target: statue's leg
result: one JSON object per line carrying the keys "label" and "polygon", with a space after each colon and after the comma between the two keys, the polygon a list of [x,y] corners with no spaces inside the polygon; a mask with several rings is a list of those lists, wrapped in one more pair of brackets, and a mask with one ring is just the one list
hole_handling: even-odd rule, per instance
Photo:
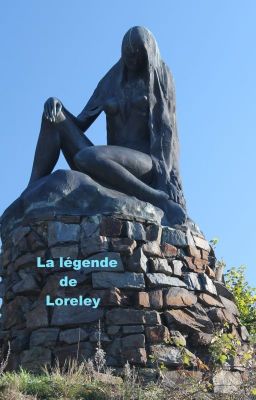
{"label": "statue's leg", "polygon": [[170,199],[168,194],[162,191],[154,189],[150,185],[152,178],[152,160],[150,156],[142,152],[127,148],[118,146],[96,146],[85,148],[77,153],[74,158],[74,162],[80,171],[86,173],[96,180],[110,187],[132,196],[134,196],[141,200],[146,201],[162,209],[165,213],[163,223],[168,225],[183,224],[186,218],[186,214],[182,207]]}
{"label": "statue's leg", "polygon": [[61,151],[61,149],[71,169],[77,169],[73,161],[74,157],[79,151],[88,146],[93,146],[93,145],[80,129],[75,124],[71,119],[66,117],[62,112],[56,122],[51,122],[45,118],[43,113],[41,127],[35,153],[31,175],[29,184],[51,173],[57,162]]}
{"label": "statue's leg", "polygon": [[79,170],[89,175],[96,180],[101,182],[126,194],[133,195],[142,200],[151,202],[153,204],[159,204],[160,199],[167,199],[170,197],[165,193],[149,186],[152,176],[152,161],[150,155],[135,150],[119,146],[95,146],[93,147],[88,147],[82,150],[75,156],[74,161]]}

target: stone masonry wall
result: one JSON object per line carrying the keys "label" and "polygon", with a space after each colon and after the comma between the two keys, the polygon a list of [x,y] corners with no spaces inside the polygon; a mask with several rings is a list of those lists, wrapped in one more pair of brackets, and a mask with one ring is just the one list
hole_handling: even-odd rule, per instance
{"label": "stone masonry wall", "polygon": [[[116,367],[124,365],[127,360],[132,364],[151,367],[154,359],[170,368],[177,368],[183,364],[184,355],[188,355],[191,366],[197,367],[198,357],[207,362],[207,349],[215,330],[228,323],[231,331],[246,341],[248,337],[246,329],[240,325],[238,311],[232,295],[222,282],[215,281],[215,257],[213,251],[203,236],[186,228],[174,229],[143,221],[134,221],[108,216],[81,217],[75,216],[61,216],[42,220],[30,220],[17,227],[3,239],[2,270],[4,285],[3,330],[1,334],[2,348],[6,352],[8,340],[12,349],[8,368],[16,370],[20,364],[25,368],[35,370],[45,363],[52,364],[57,357],[62,364],[69,357],[89,358],[94,354],[99,336],[99,319],[101,344],[106,352],[108,365]],[[80,272],[71,270],[62,272],[58,269],[36,268],[36,256],[43,260],[67,257],[74,259],[101,259],[106,256],[118,260],[118,268],[104,271],[100,270],[87,271],[83,268]],[[46,307],[44,299],[47,294],[53,297],[98,297],[102,300],[99,308],[63,306],[59,307]],[[60,287],[59,280],[65,274],[78,280],[78,287]]]}

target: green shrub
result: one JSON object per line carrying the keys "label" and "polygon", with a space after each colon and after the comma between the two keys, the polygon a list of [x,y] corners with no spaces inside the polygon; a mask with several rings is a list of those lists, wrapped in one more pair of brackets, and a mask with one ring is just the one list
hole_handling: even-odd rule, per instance
{"label": "green shrub", "polygon": [[241,323],[248,329],[249,333],[255,335],[256,333],[256,288],[252,288],[248,283],[245,277],[246,266],[241,266],[237,268],[233,267],[234,268],[229,269],[225,275],[225,282],[227,287],[233,294],[235,298],[237,306],[239,310]]}

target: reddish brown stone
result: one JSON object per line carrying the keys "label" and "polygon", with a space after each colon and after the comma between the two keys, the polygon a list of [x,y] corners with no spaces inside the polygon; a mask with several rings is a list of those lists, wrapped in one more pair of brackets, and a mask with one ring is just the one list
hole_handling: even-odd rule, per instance
{"label": "reddish brown stone", "polygon": [[177,328],[181,333],[199,332],[201,331],[207,333],[212,333],[214,327],[212,323],[207,314],[200,310],[200,312],[195,311],[191,309],[182,310],[178,309],[177,310],[169,310],[164,313],[169,329]]}
{"label": "reddish brown stone", "polygon": [[163,308],[163,291],[161,290],[154,290],[149,292],[149,296],[150,306],[154,309],[158,310]]}
{"label": "reddish brown stone", "polygon": [[101,300],[101,306],[113,306],[128,305],[128,300],[126,295],[121,292],[119,288],[112,288],[114,289],[94,290],[90,290],[88,294],[90,296],[88,297],[93,297],[100,298]]}
{"label": "reddish brown stone", "polygon": [[194,270],[195,267],[193,263],[193,258],[191,257],[185,256],[184,259],[185,260],[188,267],[192,270]]}
{"label": "reddish brown stone", "polygon": [[186,249],[187,249],[188,255],[191,257],[201,258],[201,254],[199,249],[198,249],[194,246],[188,245]]}
{"label": "reddish brown stone", "polygon": [[166,341],[170,338],[170,334],[168,328],[163,325],[159,325],[151,327],[146,327],[145,332],[147,340],[148,341],[152,344],[160,343],[164,341]]}
{"label": "reddish brown stone", "polygon": [[204,250],[209,251],[210,251],[210,246],[208,242],[204,239],[195,235],[193,235],[194,240],[197,247]]}
{"label": "reddish brown stone", "polygon": [[210,295],[205,293],[201,293],[199,296],[199,301],[203,302],[201,303],[203,304],[208,307],[208,306],[224,308],[223,304],[219,300],[214,297]]}
{"label": "reddish brown stone", "polygon": [[163,243],[161,246],[161,251],[162,249],[163,256],[168,257],[175,257],[177,255],[178,251],[176,247],[172,245],[167,243]]}
{"label": "reddish brown stone", "polygon": [[129,238],[113,238],[112,240],[111,238],[111,243],[112,251],[122,253],[126,255],[131,255],[136,246],[136,241]]}
{"label": "reddish brown stone", "polygon": [[203,271],[201,272],[205,271],[207,265],[208,265],[206,261],[199,258],[196,258],[196,256],[193,260],[193,264],[195,265],[197,269]]}
{"label": "reddish brown stone", "polygon": [[138,292],[133,295],[136,297],[135,303],[137,307],[149,308],[150,307],[149,298],[149,294],[146,292]]}
{"label": "reddish brown stone", "polygon": [[206,266],[205,272],[211,279],[215,279],[215,272],[208,266]]}
{"label": "reddish brown stone", "polygon": [[118,219],[110,217],[103,217],[103,218],[100,225],[100,235],[105,236],[113,237],[117,237],[121,235],[122,227],[122,221]]}
{"label": "reddish brown stone", "polygon": [[127,361],[131,364],[138,365],[145,365],[147,361],[147,354],[145,348],[129,348],[127,349],[123,349],[122,353],[122,357],[123,363],[124,365]]}
{"label": "reddish brown stone", "polygon": [[208,261],[209,259],[209,252],[205,250],[201,249],[201,258]]}
{"label": "reddish brown stone", "polygon": [[164,306],[167,307],[177,308],[190,306],[196,303],[197,301],[197,296],[196,296],[191,292],[183,288],[172,287],[164,292]]}

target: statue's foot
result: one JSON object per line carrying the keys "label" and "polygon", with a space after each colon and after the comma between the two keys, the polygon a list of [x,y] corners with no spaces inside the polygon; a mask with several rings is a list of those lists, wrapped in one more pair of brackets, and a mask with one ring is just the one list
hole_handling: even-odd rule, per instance
{"label": "statue's foot", "polygon": [[186,222],[187,216],[185,210],[177,203],[170,199],[166,200],[165,200],[161,208],[164,212],[164,216],[162,220],[162,224],[165,225],[181,225]]}

